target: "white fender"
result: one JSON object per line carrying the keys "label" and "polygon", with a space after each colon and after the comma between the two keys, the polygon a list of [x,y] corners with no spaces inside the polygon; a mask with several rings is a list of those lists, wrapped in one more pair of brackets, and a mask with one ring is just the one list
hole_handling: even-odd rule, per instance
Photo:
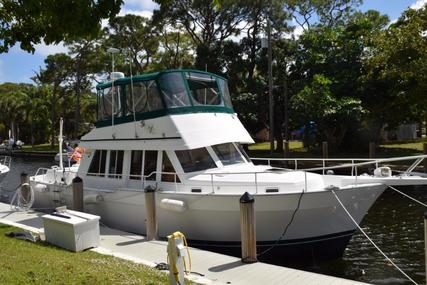
{"label": "white fender", "polygon": [[91,194],[93,195],[88,195],[84,196],[83,201],[84,199],[84,204],[95,204],[104,201],[104,199],[102,195],[98,194]]}
{"label": "white fender", "polygon": [[34,185],[34,191],[39,192],[44,192],[48,191],[47,186],[48,185],[38,183]]}
{"label": "white fender", "polygon": [[160,203],[160,207],[163,209],[164,209],[176,212],[184,212],[187,208],[187,207],[184,201],[171,199],[162,199]]}

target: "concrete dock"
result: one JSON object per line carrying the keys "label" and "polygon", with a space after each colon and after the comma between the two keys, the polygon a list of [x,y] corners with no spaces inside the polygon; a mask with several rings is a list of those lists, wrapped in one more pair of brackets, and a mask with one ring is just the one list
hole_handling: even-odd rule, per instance
{"label": "concrete dock", "polygon": [[[245,264],[241,262],[239,258],[197,249],[190,247],[190,251],[192,262],[192,272],[196,273],[190,275],[189,279],[197,283],[204,284],[276,284],[300,285],[302,284],[309,285],[313,284],[320,285],[324,284],[331,285],[353,285],[368,284],[359,282],[278,266],[259,262],[251,264]],[[146,241],[144,236],[129,233],[102,226],[100,228],[100,247],[91,250],[101,253],[114,256],[150,266],[154,266],[162,262],[167,263],[167,242],[161,241]],[[44,233],[42,217],[44,213],[32,211],[26,212],[20,212],[12,211],[9,204],[0,203],[0,223],[6,224],[42,234]]]}

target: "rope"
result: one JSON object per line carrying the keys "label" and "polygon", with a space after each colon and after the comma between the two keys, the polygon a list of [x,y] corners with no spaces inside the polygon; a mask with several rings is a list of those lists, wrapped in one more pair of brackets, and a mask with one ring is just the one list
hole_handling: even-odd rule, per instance
{"label": "rope", "polygon": [[276,240],[274,244],[259,254],[257,254],[257,257],[259,257],[263,255],[271,250],[277,246],[277,245],[283,238],[286,234],[295,217],[296,214],[300,207],[301,202],[304,192],[305,191],[302,191],[299,197],[298,204],[297,202],[297,207],[295,208],[290,220],[286,226],[280,237]]}
{"label": "rope", "polygon": [[427,208],[427,204],[423,203],[420,201],[419,201],[412,197],[406,194],[391,186],[387,186],[391,189],[406,197],[419,204]]}
{"label": "rope", "polygon": [[369,237],[366,233],[359,225],[354,219],[346,208],[338,197],[334,190],[331,189],[331,191],[348,216],[351,220],[362,233],[371,243],[384,257],[387,260],[399,271],[409,280],[414,284],[417,285],[419,284],[416,282],[410,277],[392,261],[381,249],[377,246],[373,240],[369,238]]}

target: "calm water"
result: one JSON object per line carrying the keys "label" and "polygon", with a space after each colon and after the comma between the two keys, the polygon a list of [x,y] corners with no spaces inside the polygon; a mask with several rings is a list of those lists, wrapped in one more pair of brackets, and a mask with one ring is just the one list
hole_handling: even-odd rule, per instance
{"label": "calm water", "polygon": [[[423,215],[426,209],[388,188],[373,206],[362,223],[362,227],[384,252],[410,276],[419,283],[424,283],[424,232]],[[387,263],[382,256],[366,239],[361,233],[357,233],[352,238],[343,258],[302,269],[335,276],[377,284],[413,284],[400,274],[392,265]],[[39,167],[50,167],[54,162],[50,159],[13,158],[11,171],[3,182],[3,196],[8,194],[19,185],[21,171],[33,175]],[[423,202],[427,202],[427,187],[399,187],[400,190],[404,189],[406,193]]]}

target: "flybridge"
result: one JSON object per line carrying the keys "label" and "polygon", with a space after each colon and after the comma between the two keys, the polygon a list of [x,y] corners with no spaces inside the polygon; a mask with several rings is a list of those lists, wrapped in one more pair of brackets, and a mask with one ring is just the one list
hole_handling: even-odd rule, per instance
{"label": "flybridge", "polygon": [[211,112],[220,113],[234,113],[227,84],[227,80],[217,75],[206,72],[194,70],[170,70],[129,77],[125,77],[109,82],[97,85],[97,119],[98,117],[97,127],[111,126],[114,121],[115,125],[137,120],[142,120],[154,118],[172,114],[201,113],[207,113]]}

